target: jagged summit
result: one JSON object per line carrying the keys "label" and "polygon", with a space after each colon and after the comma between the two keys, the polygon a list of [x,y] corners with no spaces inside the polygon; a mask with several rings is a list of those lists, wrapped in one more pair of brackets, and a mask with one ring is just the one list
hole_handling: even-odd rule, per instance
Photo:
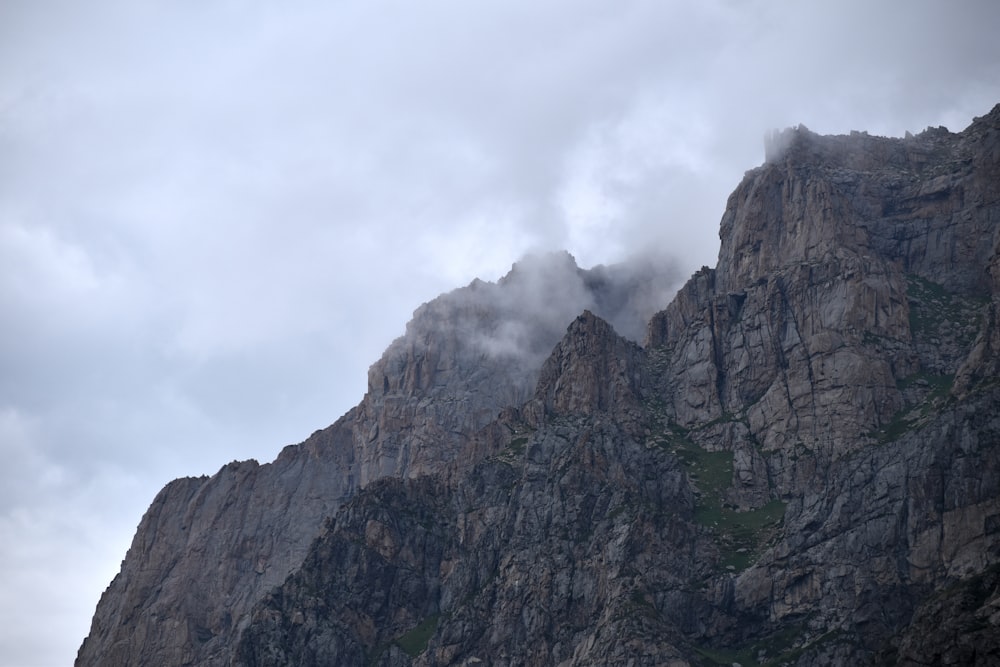
{"label": "jagged summit", "polygon": [[624,425],[638,421],[641,401],[641,367],[645,356],[638,345],[620,336],[609,323],[587,310],[573,321],[542,367],[534,398],[547,415],[586,416],[598,413],[608,413]]}
{"label": "jagged summit", "polygon": [[161,492],[143,519],[120,573],[102,597],[77,665],[439,665],[996,664],[1000,659],[1000,529],[1000,104],[960,134],[937,129],[898,139],[856,134],[825,138],[799,127],[735,188],[721,220],[718,266],[700,270],[667,302],[675,287],[669,268],[651,261],[582,270],[567,252],[523,260],[496,283],[476,281],[419,307],[406,331],[370,369],[368,391],[358,407],[270,464],[232,463],[211,477],[176,480]]}
{"label": "jagged summit", "polygon": [[902,138],[872,135],[864,131],[854,131],[845,135],[823,135],[813,132],[803,125],[769,132],[764,136],[765,166],[787,162],[801,166],[806,164],[830,170],[849,169],[858,171],[875,170],[886,171],[893,170],[904,176],[920,175],[928,168],[942,170],[953,160],[967,160],[976,155],[984,156],[992,152],[979,145],[985,141],[995,146],[1000,105],[996,105],[988,114],[974,118],[968,128],[959,133],[952,133],[945,126],[929,127],[915,135],[909,132]]}

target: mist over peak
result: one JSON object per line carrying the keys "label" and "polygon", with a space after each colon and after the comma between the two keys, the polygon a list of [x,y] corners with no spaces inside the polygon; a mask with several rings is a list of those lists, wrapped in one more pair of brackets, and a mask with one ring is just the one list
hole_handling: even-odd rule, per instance
{"label": "mist over peak", "polygon": [[618,333],[636,342],[642,341],[650,316],[667,305],[684,278],[675,259],[650,254],[636,255],[624,261],[609,265],[600,264],[588,269],[579,267],[573,255],[566,250],[548,253],[527,255],[514,264],[509,272],[497,281],[499,306],[508,318],[506,333],[515,333],[514,339],[501,336],[487,343],[488,349],[509,351],[531,349],[516,333],[538,325],[549,331],[563,331],[574,318],[587,309],[612,324]]}

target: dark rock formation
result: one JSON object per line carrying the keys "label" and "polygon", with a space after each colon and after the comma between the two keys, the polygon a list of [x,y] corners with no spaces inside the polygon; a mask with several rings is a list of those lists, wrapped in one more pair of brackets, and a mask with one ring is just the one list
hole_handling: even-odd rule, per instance
{"label": "dark rock formation", "polygon": [[[1000,105],[960,134],[938,129],[901,139],[817,136],[800,127],[771,137],[766,164],[749,172],[730,198],[722,220],[719,265],[696,273],[665,309],[653,315],[648,306],[671,279],[653,264],[580,270],[566,254],[527,260],[496,284],[476,282],[419,308],[405,333],[370,370],[368,392],[359,407],[269,464],[233,463],[211,478],[177,480],[164,488],[144,518],[121,570],[99,605],[77,664],[372,665],[1000,664],[1000,137]],[[643,347],[615,333],[635,334],[649,320]]]}
{"label": "dark rock formation", "polygon": [[159,494],[140,524],[121,571],[103,595],[76,663],[82,665],[183,664],[228,664],[232,643],[245,627],[252,606],[302,564],[311,543],[325,521],[346,500],[373,481],[386,476],[414,477],[448,467],[467,468],[494,450],[490,437],[472,438],[494,420],[505,406],[518,406],[532,396],[540,367],[575,316],[588,307],[637,333],[653,311],[658,293],[663,307],[677,284],[671,268],[647,263],[580,270],[567,252],[524,259],[496,284],[477,281],[418,307],[406,331],[369,370],[368,390],[361,403],[328,428],[318,431],[300,445],[286,447],[272,464],[232,463],[211,477],[175,480]]}

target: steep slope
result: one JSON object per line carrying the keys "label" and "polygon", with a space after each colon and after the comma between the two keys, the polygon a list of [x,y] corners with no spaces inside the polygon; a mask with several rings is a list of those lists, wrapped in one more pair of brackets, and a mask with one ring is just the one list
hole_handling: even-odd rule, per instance
{"label": "steep slope", "polygon": [[211,479],[179,480],[166,487],[145,517],[121,572],[103,598],[77,664],[393,665],[932,664],[998,664],[996,580],[1000,549],[1000,105],[959,134],[936,128],[904,139],[816,135],[801,127],[772,137],[766,164],[746,173],[723,214],[718,266],[698,272],[649,323],[643,348],[615,333],[635,335],[656,267],[580,269],[565,255],[519,265],[497,284],[477,283],[427,304],[369,373],[369,390],[358,409],[269,465],[231,464]]}
{"label": "steep slope", "polygon": [[866,136],[818,137],[801,128],[785,134],[781,153],[748,174],[726,207],[718,269],[700,271],[650,324],[645,351],[631,350],[592,315],[578,319],[545,364],[534,399],[501,420],[508,448],[464,475],[386,482],[357,498],[317,542],[305,566],[259,606],[237,652],[237,664],[722,664],[995,664],[1000,622],[992,573],[1000,557],[1000,397],[996,351],[999,107],[958,136],[937,129],[900,141]]}
{"label": "steep slope", "polygon": [[749,174],[731,198],[723,219],[719,268],[700,272],[664,313],[653,319],[647,344],[664,364],[657,384],[666,400],[666,418],[688,429],[702,446],[731,448],[741,459],[765,463],[742,470],[741,485],[787,501],[783,539],[754,566],[735,578],[735,609],[773,624],[806,618],[812,631],[835,631],[862,656],[893,636],[911,615],[914,602],[951,579],[977,572],[996,561],[999,544],[994,524],[1000,513],[997,445],[1000,441],[994,340],[998,292],[994,277],[1000,228],[998,175],[1000,107],[958,136],[937,129],[899,141],[865,136],[818,137],[802,129],[790,131],[783,154]]}
{"label": "steep slope", "polygon": [[[417,664],[459,664],[478,661],[510,665],[547,665],[575,658],[610,664],[635,658],[634,646],[619,642],[639,634],[646,639],[644,664],[663,664],[668,655],[681,655],[672,645],[670,622],[633,614],[651,605],[643,599],[647,589],[676,584],[705,569],[696,557],[697,537],[689,522],[694,500],[681,465],[662,449],[646,447],[615,418],[640,409],[637,384],[643,357],[640,349],[617,336],[608,324],[587,312],[575,321],[547,364],[534,399],[525,408],[529,420],[506,419],[506,448],[451,484],[438,475],[410,481],[384,480],[350,503],[327,528],[302,568],[260,606],[239,648],[237,664],[409,664],[406,652],[424,654]],[[635,555],[649,552],[660,554],[645,572],[636,569]],[[421,651],[431,633],[436,638]]]}
{"label": "steep slope", "polygon": [[[179,479],[162,489],[143,518],[120,571],[99,602],[90,633],[78,654],[77,665],[186,664],[226,664],[233,640],[243,630],[250,607],[300,565],[324,520],[360,489],[382,476],[417,476],[456,461],[469,466],[482,457],[490,441],[471,437],[495,419],[504,407],[519,405],[531,396],[540,366],[571,320],[584,308],[595,308],[637,333],[652,311],[650,296],[660,295],[660,307],[677,287],[670,269],[649,263],[581,270],[570,255],[565,253],[526,258],[496,284],[476,281],[419,307],[402,335],[369,370],[369,388],[362,402],[331,426],[315,433],[301,445],[286,447],[273,463],[233,462],[211,477]],[[643,285],[642,299],[617,297],[636,283]]]}

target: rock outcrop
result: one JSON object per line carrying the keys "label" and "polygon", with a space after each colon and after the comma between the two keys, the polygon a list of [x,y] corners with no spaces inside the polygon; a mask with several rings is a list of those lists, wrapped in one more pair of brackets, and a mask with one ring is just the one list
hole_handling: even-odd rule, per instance
{"label": "rock outcrop", "polygon": [[368,390],[360,404],[334,423],[298,445],[286,447],[273,463],[232,462],[212,477],[176,479],[159,494],[143,518],[119,574],[102,597],[78,659],[78,665],[190,664],[227,665],[233,641],[244,629],[253,605],[300,566],[325,519],[370,482],[387,476],[416,477],[451,465],[470,466],[493,450],[492,439],[472,437],[492,422],[505,407],[520,405],[533,395],[540,367],[569,324],[583,309],[591,308],[637,333],[656,307],[663,307],[677,284],[672,268],[648,263],[581,270],[569,254],[559,253],[523,259],[497,284],[478,281],[418,307],[406,331],[369,370]]}
{"label": "rock outcrop", "polygon": [[[959,134],[936,128],[901,140],[853,134],[823,138],[801,127],[772,137],[765,164],[748,172],[726,205],[717,267],[701,269],[655,315],[648,305],[671,284],[669,272],[652,264],[580,270],[566,254],[527,260],[496,284],[476,282],[419,308],[405,333],[369,371],[369,390],[359,407],[269,464],[233,463],[211,478],[177,480],[164,488],[144,518],[123,567],[101,601],[77,664],[378,665],[1000,664],[997,572],[1000,567],[1000,106]],[[642,347],[634,341],[648,320]]]}

